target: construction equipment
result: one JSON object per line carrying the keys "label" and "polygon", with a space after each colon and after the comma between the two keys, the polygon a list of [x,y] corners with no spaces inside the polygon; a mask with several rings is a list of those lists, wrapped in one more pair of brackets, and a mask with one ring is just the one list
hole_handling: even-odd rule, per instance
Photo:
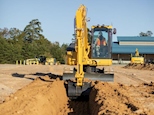
{"label": "construction equipment", "polygon": [[56,63],[56,59],[54,58],[46,58],[45,63],[45,65],[55,65]]}
{"label": "construction equipment", "polygon": [[[91,88],[91,82],[86,82],[84,78],[87,78],[91,80],[95,80],[111,82],[114,80],[114,74],[112,73],[105,73],[103,69],[98,69],[95,67],[100,66],[108,66],[112,65],[111,53],[112,41],[112,31],[115,35],[117,29],[112,29],[112,26],[107,26],[103,24],[103,25],[92,26],[92,27],[89,34],[87,26],[86,10],[86,7],[82,4],[76,12],[76,15],[74,21],[74,26],[75,32],[74,37],[75,35],[75,42],[70,44],[68,48],[67,49],[67,64],[70,65],[76,65],[76,68],[73,73],[63,73],[63,78],[64,80],[68,80],[67,90],[68,97],[72,98],[70,99],[75,99],[81,96],[89,96],[89,95]],[[71,79],[75,78],[74,82],[68,79]],[[105,40],[106,38],[106,44],[105,42],[104,44]]]}
{"label": "construction equipment", "polygon": [[37,58],[32,58],[30,59],[26,59],[26,65],[39,65],[39,59]]}
{"label": "construction equipment", "polygon": [[37,56],[39,57],[28,59],[26,59],[26,65],[41,65],[39,64],[46,65],[55,65],[56,63],[56,59],[54,58],[48,58],[45,56]]}
{"label": "construction equipment", "polygon": [[140,64],[144,64],[144,57],[140,56],[139,53],[138,49],[136,47],[135,54],[134,56],[131,56],[131,63]]}
{"label": "construction equipment", "polygon": [[56,59],[55,58],[51,58],[44,56],[40,56],[36,57],[39,59],[39,64],[46,65],[55,65],[56,63]]}

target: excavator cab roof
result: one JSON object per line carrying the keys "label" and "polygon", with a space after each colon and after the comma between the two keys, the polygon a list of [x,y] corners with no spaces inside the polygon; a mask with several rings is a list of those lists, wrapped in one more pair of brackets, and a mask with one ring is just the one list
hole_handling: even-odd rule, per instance
{"label": "excavator cab roof", "polygon": [[104,23],[101,27],[101,25],[94,25],[91,27],[92,29],[97,28],[101,28],[112,29],[112,26],[110,25],[104,25]]}

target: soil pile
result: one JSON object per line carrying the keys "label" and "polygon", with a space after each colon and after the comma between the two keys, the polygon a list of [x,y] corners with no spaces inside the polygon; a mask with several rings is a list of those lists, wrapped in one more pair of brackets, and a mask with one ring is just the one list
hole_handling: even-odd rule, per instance
{"label": "soil pile", "polygon": [[[154,83],[148,84],[146,83],[139,86],[125,86],[121,84],[97,82],[94,86],[90,95],[90,99],[89,103],[91,112],[92,115],[115,115],[121,115],[125,114],[134,115],[153,115],[154,113],[154,106],[153,101],[154,103],[154,97],[153,93],[154,89]],[[148,107],[150,103],[151,108],[149,109]],[[145,103],[146,102],[148,103]]]}
{"label": "soil pile", "polygon": [[153,115],[154,113],[154,84],[153,82],[149,83],[145,83],[138,86],[127,86],[117,83],[109,83],[97,81],[92,83],[93,88],[90,94],[89,101],[77,101],[79,100],[73,101],[69,100],[67,96],[66,90],[64,85],[64,81],[60,80],[59,78],[55,79],[50,79],[50,77],[46,76],[44,77],[39,77],[32,82],[31,83],[20,90],[18,90],[15,94],[11,94],[8,98],[7,97],[4,103],[0,104],[0,114],[3,115],[58,115],[90,115],[88,114],[94,115],[109,114],[107,115],[114,114],[120,115],[124,114],[139,115]]}
{"label": "soil pile", "polygon": [[57,80],[51,79],[47,76],[45,77],[40,77],[36,79],[31,83],[25,87],[20,90],[18,90],[15,94],[11,94],[5,101],[3,104],[0,104],[0,114],[3,115],[18,115],[16,114],[23,115],[58,115],[63,109],[67,104],[68,99],[66,95],[66,91],[64,87],[64,83],[58,79]]}
{"label": "soil pile", "polygon": [[141,64],[129,63],[129,64],[124,67],[124,68],[133,69],[147,70],[154,70],[154,64],[147,63],[145,64]]}

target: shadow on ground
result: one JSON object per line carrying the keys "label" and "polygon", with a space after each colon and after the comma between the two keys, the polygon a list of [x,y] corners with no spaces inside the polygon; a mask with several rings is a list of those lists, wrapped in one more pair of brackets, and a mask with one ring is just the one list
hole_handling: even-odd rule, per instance
{"label": "shadow on ground", "polygon": [[62,76],[53,74],[51,73],[40,73],[36,72],[35,74],[26,74],[12,73],[12,75],[13,77],[24,78],[32,80],[34,80],[38,77],[43,81],[49,82],[49,80],[45,80],[45,79],[41,77],[46,76],[47,76],[51,79],[55,79],[60,78],[58,79],[62,80]]}
{"label": "shadow on ground", "polygon": [[87,101],[81,100],[83,101],[79,100],[70,100],[72,101],[68,101],[68,107],[74,111],[68,113],[68,115],[89,115],[90,113],[89,106],[89,102]]}

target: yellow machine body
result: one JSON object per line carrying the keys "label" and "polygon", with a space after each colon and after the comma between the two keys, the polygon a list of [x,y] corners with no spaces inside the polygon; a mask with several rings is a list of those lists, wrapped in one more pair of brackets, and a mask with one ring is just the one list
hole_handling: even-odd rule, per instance
{"label": "yellow machine body", "polygon": [[142,64],[144,64],[144,58],[142,57],[132,57],[131,59],[131,63]]}
{"label": "yellow machine body", "polygon": [[144,64],[144,57],[140,56],[139,53],[138,49],[136,49],[135,54],[135,55],[131,57],[131,63],[142,64]]}
{"label": "yellow machine body", "polygon": [[67,49],[66,57],[67,62],[66,60],[67,65],[76,65],[76,69],[75,73],[71,74],[67,73],[64,73],[63,78],[64,80],[68,80],[71,76],[75,78],[75,83],[71,82],[68,83],[68,95],[71,97],[75,97],[84,94],[85,90],[89,89],[90,85],[86,82],[85,83],[84,78],[88,78],[93,80],[112,81],[113,81],[114,74],[108,74],[98,73],[98,72],[96,68],[98,66],[108,66],[112,65],[111,53],[112,51],[112,26],[108,25],[107,26],[103,24],[102,26],[98,25],[96,26],[92,26],[90,32],[89,32],[87,27],[86,8],[84,5],[81,5],[77,11],[75,16],[74,23],[74,30],[75,42],[70,44],[70,45]]}
{"label": "yellow machine body", "polygon": [[56,59],[54,58],[46,58],[45,65],[55,65],[56,63]]}
{"label": "yellow machine body", "polygon": [[[95,65],[100,66],[108,66],[112,65],[112,59],[89,59],[89,57],[87,57],[88,59],[84,61],[83,60],[83,65],[84,65],[97,66]],[[68,51],[67,54],[67,62],[66,60],[68,66],[69,65],[77,65],[77,58],[76,60],[77,56],[77,53],[75,52]]]}

